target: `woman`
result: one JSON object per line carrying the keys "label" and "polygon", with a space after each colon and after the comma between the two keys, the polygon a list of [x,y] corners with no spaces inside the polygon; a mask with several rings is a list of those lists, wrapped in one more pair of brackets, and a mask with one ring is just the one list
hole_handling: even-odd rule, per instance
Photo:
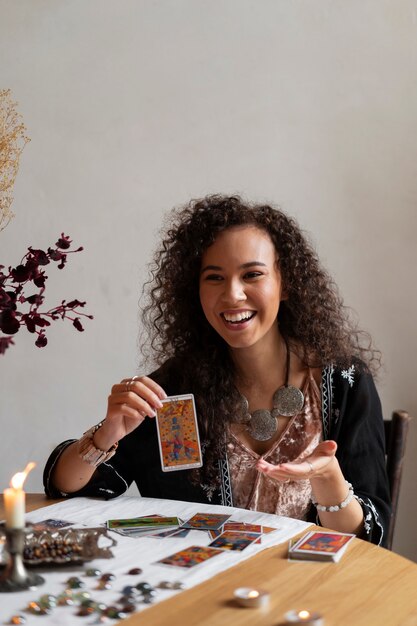
{"label": "woman", "polygon": [[[156,255],[148,303],[142,315],[158,369],[148,376],[128,378],[112,387],[105,419],[78,440],[65,441],[52,453],[45,470],[45,489],[50,496],[75,495],[114,497],[124,492],[134,480],[142,496],[217,503],[316,521],[336,531],[351,532],[383,546],[389,517],[389,494],[385,471],[383,424],[380,403],[370,372],[377,367],[379,354],[362,341],[367,336],[352,326],[336,289],[294,220],[268,206],[247,204],[240,197],[215,195],[204,198],[173,212],[169,226]],[[163,398],[184,393],[195,394],[204,459],[202,469],[162,473],[154,419]]]}

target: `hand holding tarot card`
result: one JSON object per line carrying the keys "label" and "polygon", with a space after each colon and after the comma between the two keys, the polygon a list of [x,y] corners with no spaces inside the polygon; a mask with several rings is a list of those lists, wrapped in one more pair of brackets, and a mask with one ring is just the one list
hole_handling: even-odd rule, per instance
{"label": "hand holding tarot card", "polygon": [[157,410],[156,422],[161,459],[162,471],[166,472],[187,469],[202,467],[202,456],[193,394],[187,394],[165,398],[162,402],[162,408]]}

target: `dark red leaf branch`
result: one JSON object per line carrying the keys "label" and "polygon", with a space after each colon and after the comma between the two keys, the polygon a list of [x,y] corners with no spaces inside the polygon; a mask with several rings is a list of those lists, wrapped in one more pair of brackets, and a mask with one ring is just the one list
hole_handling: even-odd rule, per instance
{"label": "dark red leaf branch", "polygon": [[[58,269],[63,269],[67,263],[68,255],[82,251],[83,246],[70,251],[72,240],[62,232],[54,247],[48,247],[47,251],[30,247],[17,267],[8,267],[8,272],[4,272],[5,266],[0,265],[0,331],[5,334],[0,337],[0,355],[4,353],[14,342],[10,335],[15,335],[23,325],[31,333],[37,335],[35,343],[36,347],[43,347],[47,345],[47,339],[44,329],[51,325],[51,321],[68,319],[79,332],[84,332],[80,317],[92,319],[94,316],[81,312],[86,303],[75,299],[69,301],[63,300],[60,305],[46,311],[39,310],[44,302],[45,283],[48,277],[42,268],[52,263],[57,263]],[[38,290],[28,296],[24,290],[31,286]],[[27,309],[22,311],[22,305]]]}

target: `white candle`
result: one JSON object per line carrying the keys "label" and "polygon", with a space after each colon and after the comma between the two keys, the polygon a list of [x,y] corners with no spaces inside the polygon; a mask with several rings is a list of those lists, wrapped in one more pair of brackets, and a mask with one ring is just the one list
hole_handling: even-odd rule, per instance
{"label": "white candle", "polygon": [[244,607],[257,608],[266,606],[269,602],[270,594],[265,591],[251,588],[242,587],[234,590],[234,597],[237,603]]}
{"label": "white candle", "polygon": [[324,626],[324,620],[321,614],[317,613],[312,613],[306,610],[297,611],[293,610],[286,613],[285,618],[287,624],[305,624],[309,626]]}
{"label": "white candle", "polygon": [[14,475],[11,480],[10,487],[5,489],[4,494],[5,516],[6,528],[24,528],[25,504],[25,493],[23,489],[24,482],[29,472],[35,467],[35,463],[29,463],[23,472],[20,472]]}

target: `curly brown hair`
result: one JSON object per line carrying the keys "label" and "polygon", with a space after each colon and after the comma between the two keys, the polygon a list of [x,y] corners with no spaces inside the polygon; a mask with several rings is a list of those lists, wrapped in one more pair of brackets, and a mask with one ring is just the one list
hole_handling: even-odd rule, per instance
{"label": "curly brown hair", "polygon": [[151,270],[151,279],[145,286],[148,298],[141,315],[148,340],[144,347],[144,353],[159,365],[174,358],[178,378],[179,392],[194,391],[203,435],[208,445],[208,475],[214,472],[215,460],[224,444],[225,427],[231,420],[240,399],[235,386],[235,371],[227,346],[206,320],[199,300],[199,277],[203,252],[213,243],[220,232],[230,227],[244,225],[256,226],[268,233],[276,249],[279,266],[287,299],[280,303],[278,318],[281,333],[308,366],[320,367],[330,364],[346,367],[356,356],[370,371],[377,371],[380,359],[379,352],[374,349],[369,335],[356,327],[338,292],[336,285],[320,264],[317,255],[294,219],[269,205],[248,203],[238,196],[210,195],[171,212],[163,235],[161,247],[157,250]]}

